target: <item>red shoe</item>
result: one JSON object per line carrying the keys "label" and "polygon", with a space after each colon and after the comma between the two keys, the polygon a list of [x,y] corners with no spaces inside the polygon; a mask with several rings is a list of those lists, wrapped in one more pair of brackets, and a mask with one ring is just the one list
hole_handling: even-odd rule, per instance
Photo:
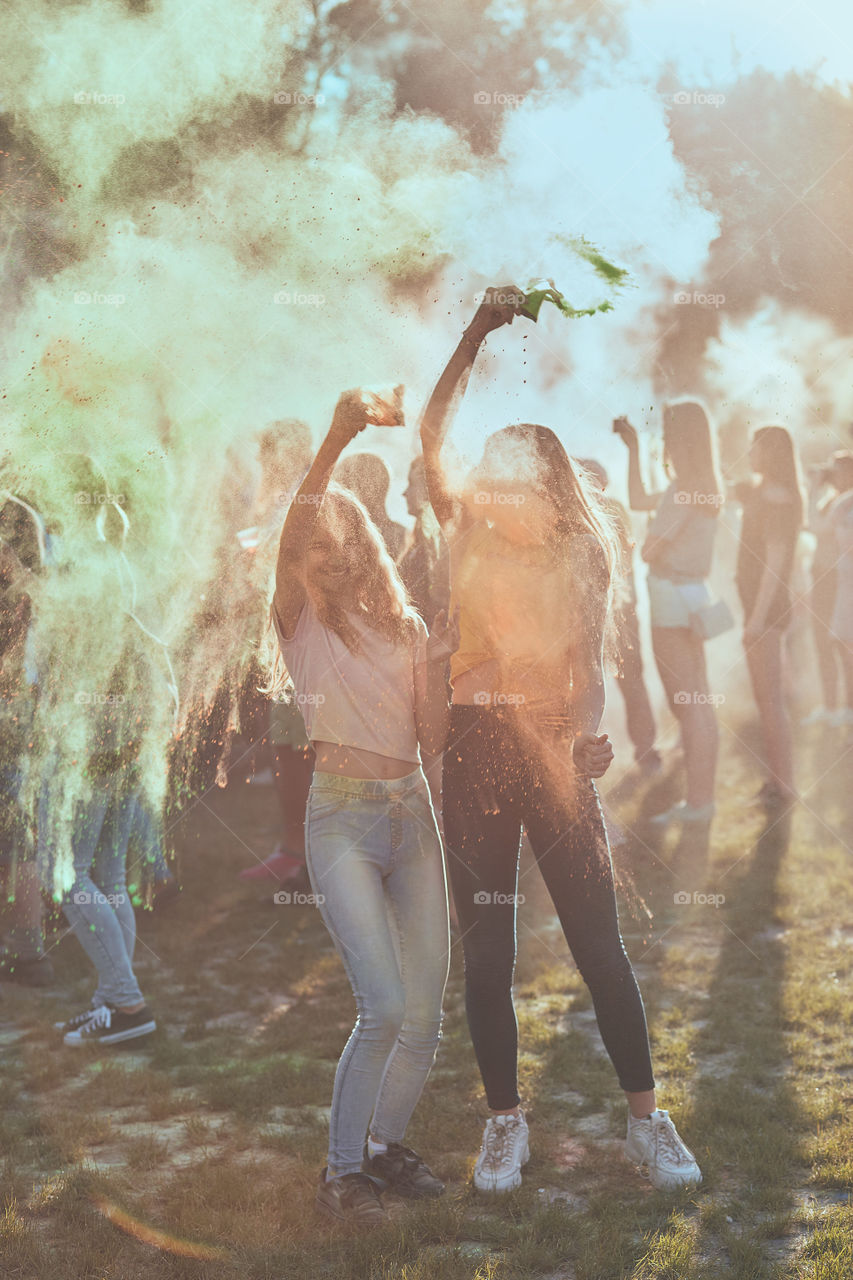
{"label": "red shoe", "polygon": [[283,847],[279,845],[271,856],[262,863],[243,870],[239,874],[240,879],[250,881],[265,880],[269,877],[277,883],[289,878],[297,872],[304,864],[302,860],[284,851]]}

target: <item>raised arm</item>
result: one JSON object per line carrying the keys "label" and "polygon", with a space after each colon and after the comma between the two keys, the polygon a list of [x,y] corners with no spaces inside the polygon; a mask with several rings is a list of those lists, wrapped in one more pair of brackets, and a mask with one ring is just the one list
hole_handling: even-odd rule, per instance
{"label": "raised arm", "polygon": [[629,505],[632,510],[641,511],[655,510],[662,495],[647,492],[644,487],[641,476],[639,454],[639,442],[636,430],[628,421],[626,417],[620,417],[613,421],[613,430],[623,441],[628,449],[629,467],[628,481]]}
{"label": "raised arm", "polygon": [[441,450],[468,383],[472,367],[482,344],[489,332],[513,321],[523,297],[520,291],[511,286],[501,289],[487,290],[487,297],[516,298],[516,304],[485,301],[481,304],[440,376],[425,409],[420,428],[426,480],[432,507],[440,524],[444,527],[455,515],[453,494],[447,482],[440,458]]}
{"label": "raised arm", "polygon": [[292,635],[306,599],[306,557],[323,499],[335,466],[344,448],[370,422],[370,411],[364,403],[358,390],[343,392],[338,401],[329,430],[288,510],[280,538],[276,572],[274,607],[284,636]]}

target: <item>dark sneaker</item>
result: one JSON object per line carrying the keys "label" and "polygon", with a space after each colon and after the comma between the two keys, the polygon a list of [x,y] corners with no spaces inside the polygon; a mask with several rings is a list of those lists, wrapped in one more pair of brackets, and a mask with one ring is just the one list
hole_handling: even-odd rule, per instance
{"label": "dark sneaker", "polygon": [[436,1177],[417,1153],[408,1147],[392,1142],[387,1145],[387,1151],[369,1158],[366,1151],[363,1166],[364,1172],[380,1181],[387,1188],[404,1197],[416,1198],[441,1196],[445,1190],[445,1185]]}
{"label": "dark sneaker", "polygon": [[88,1043],[110,1045],[145,1036],[156,1030],[156,1024],[149,1008],[145,1005],[139,1010],[133,1013],[125,1013],[110,1006],[104,1005],[93,1012],[89,1020],[63,1036],[63,1043],[74,1046]]}
{"label": "dark sneaker", "polygon": [[352,1223],[361,1227],[374,1227],[384,1225],[389,1220],[376,1185],[365,1173],[351,1173],[326,1181],[326,1168],[321,1173],[315,1202],[318,1210],[339,1221]]}
{"label": "dark sneaker", "polygon": [[[69,1019],[65,1021],[56,1021],[53,1025],[55,1030],[63,1032],[75,1031],[91,1019],[101,1006],[92,1004],[89,1008],[73,1016]],[[115,1007],[109,1004],[110,1009]]]}
{"label": "dark sneaker", "polygon": [[45,955],[24,959],[5,954],[0,957],[0,978],[32,987],[46,987],[54,984],[56,977],[51,960]]}

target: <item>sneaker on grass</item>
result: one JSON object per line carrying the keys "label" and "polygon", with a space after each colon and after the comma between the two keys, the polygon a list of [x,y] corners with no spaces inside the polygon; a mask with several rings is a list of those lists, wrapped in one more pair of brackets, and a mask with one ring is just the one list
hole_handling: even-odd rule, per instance
{"label": "sneaker on grass", "polygon": [[382,1204],[378,1187],[366,1173],[354,1172],[326,1180],[326,1167],[321,1172],[315,1202],[317,1210],[340,1222],[350,1222],[359,1227],[375,1227],[383,1225],[389,1221],[387,1212]]}
{"label": "sneaker on grass", "polygon": [[641,1174],[649,1179],[656,1189],[672,1189],[697,1185],[701,1180],[701,1173],[695,1157],[681,1139],[667,1111],[659,1109],[647,1117],[635,1118],[629,1114],[626,1147],[626,1156],[637,1165]]}
{"label": "sneaker on grass", "polygon": [[[102,1005],[93,1003],[89,1008],[73,1016],[69,1019],[64,1021],[56,1021],[53,1025],[55,1030],[63,1032],[75,1031],[91,1019]],[[109,1008],[115,1008],[114,1007],[107,1002]]]}
{"label": "sneaker on grass", "polygon": [[523,1112],[516,1115],[493,1115],[486,1121],[480,1153],[476,1162],[473,1177],[474,1185],[481,1191],[496,1193],[511,1191],[521,1185],[521,1166],[529,1160],[528,1128]]}
{"label": "sneaker on grass", "polygon": [[420,1156],[413,1150],[398,1143],[389,1142],[386,1150],[370,1157],[366,1148],[363,1171],[389,1189],[404,1197],[417,1198],[440,1196],[445,1190],[445,1185],[432,1172]]}
{"label": "sneaker on grass", "polygon": [[126,1013],[108,1005],[103,1005],[92,1013],[89,1019],[63,1036],[63,1041],[66,1045],[99,1044],[111,1045],[148,1035],[156,1030],[156,1023],[147,1005],[132,1013]]}

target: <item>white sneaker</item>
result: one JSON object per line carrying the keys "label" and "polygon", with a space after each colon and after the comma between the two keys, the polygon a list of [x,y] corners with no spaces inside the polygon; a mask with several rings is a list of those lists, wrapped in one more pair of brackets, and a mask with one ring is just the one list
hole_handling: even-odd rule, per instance
{"label": "white sneaker", "polygon": [[685,801],[681,801],[669,809],[648,818],[649,823],[658,827],[663,828],[674,822],[680,822],[684,824],[699,823],[708,823],[713,819],[715,812],[715,804],[711,802],[703,806],[696,808],[688,805]]}
{"label": "white sneaker", "polygon": [[494,1193],[510,1191],[521,1185],[521,1166],[529,1160],[528,1127],[523,1113],[519,1112],[518,1116],[512,1114],[491,1116],[486,1122],[481,1149],[475,1166],[473,1178],[474,1184],[479,1190]]}
{"label": "white sneaker", "polygon": [[649,1116],[638,1120],[629,1114],[625,1154],[639,1169],[643,1176],[648,1177],[654,1187],[658,1189],[670,1189],[695,1185],[701,1182],[701,1172],[694,1156],[681,1139],[667,1111],[658,1109]]}
{"label": "white sneaker", "polygon": [[824,723],[831,723],[836,713],[819,704],[811,713],[800,720],[801,727],[810,727]]}

